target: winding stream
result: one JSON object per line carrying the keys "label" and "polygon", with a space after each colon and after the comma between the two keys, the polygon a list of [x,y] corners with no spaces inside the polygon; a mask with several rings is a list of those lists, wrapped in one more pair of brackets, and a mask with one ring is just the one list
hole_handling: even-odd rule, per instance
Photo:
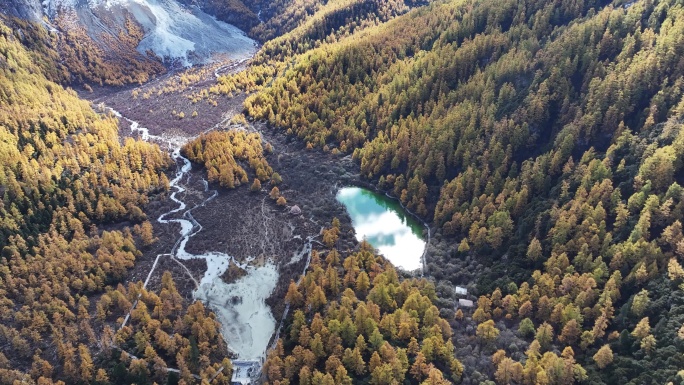
{"label": "winding stream", "polygon": [[[188,253],[185,248],[190,238],[202,230],[202,226],[192,216],[192,209],[185,211],[182,219],[165,219],[170,215],[186,209],[186,204],[176,196],[186,191],[181,182],[191,169],[191,162],[180,154],[180,148],[176,147],[172,154],[172,158],[181,165],[170,185],[174,191],[169,198],[177,203],[178,207],[160,216],[157,221],[163,224],[178,222],[181,227],[179,240],[172,250],[171,255],[180,260],[203,259],[207,265],[207,269],[200,281],[194,294],[195,298],[202,301],[212,309],[221,323],[222,333],[230,349],[241,359],[252,360],[260,359],[266,350],[271,336],[275,330],[276,322],[265,302],[275,288],[279,275],[276,265],[270,260],[260,267],[241,263],[227,253],[211,252],[196,255]],[[248,273],[234,283],[225,283],[221,278],[228,268],[231,261]],[[214,191],[198,207],[204,206],[208,201],[216,197],[218,192]],[[205,190],[208,190],[208,185],[205,181]]]}
{"label": "winding stream", "polygon": [[[187,242],[204,228],[194,217],[193,212],[218,196],[218,191],[209,189],[208,181],[203,180],[205,199],[193,207],[189,207],[183,198],[190,178],[191,162],[181,154],[181,147],[193,138],[163,134],[159,136],[151,135],[145,127],[114,110],[110,109],[115,116],[128,122],[132,133],[137,133],[143,140],[156,142],[166,147],[177,166],[175,177],[170,181],[170,198],[178,206],[158,216],[157,222],[164,225],[175,223],[180,225],[179,235],[169,253],[158,255],[145,282],[146,287],[160,258],[171,258],[180,264],[195,285],[194,298],[201,301],[215,313],[221,326],[221,331],[229,349],[241,360],[262,361],[265,357],[270,341],[277,341],[289,311],[289,304],[286,304],[282,317],[277,323],[266,301],[276,287],[280,275],[277,264],[270,259],[260,266],[250,265],[255,256],[249,256],[242,263],[230,255],[215,251],[198,254],[189,253],[186,249]],[[426,245],[421,224],[405,214],[399,204],[379,194],[354,186],[340,189],[336,197],[347,209],[351,217],[359,240],[366,239],[396,266],[408,271],[423,270],[423,256]],[[306,258],[300,281],[311,260],[312,244],[319,235],[307,237],[301,250],[293,255],[285,265],[297,263]],[[182,262],[199,258],[206,262],[207,268],[202,277],[197,280]],[[232,262],[247,273],[235,282],[227,283],[221,278]],[[302,239],[301,235],[294,235],[294,239]],[[206,131],[216,129],[217,124]],[[122,326],[129,320],[127,315]]]}
{"label": "winding stream", "polygon": [[[180,148],[189,138],[150,135],[148,130],[136,122],[123,116],[119,112],[110,109],[114,115],[129,122],[131,131],[138,133],[143,140],[153,140],[167,145],[172,149],[171,156],[178,168],[174,179],[170,181],[171,194],[169,198],[179,206],[159,216],[156,221],[161,224],[179,223],[180,227],[179,236],[170,253],[159,255],[152,269],[156,268],[156,263],[160,257],[170,257],[180,262],[195,259],[204,259],[208,268],[198,283],[189,270],[181,263],[196,286],[194,297],[203,302],[215,313],[221,326],[221,331],[229,348],[239,359],[260,361],[264,358],[269,342],[276,331],[276,321],[265,301],[275,289],[279,276],[278,268],[272,260],[268,260],[263,266],[248,265],[254,257],[247,258],[246,263],[241,263],[232,256],[219,252],[209,252],[202,254],[192,254],[186,251],[187,241],[202,230],[202,226],[192,215],[193,210],[203,206],[219,194],[216,190],[210,191],[207,181],[203,180],[205,193],[209,193],[208,197],[198,205],[188,209],[187,205],[180,197],[187,189],[183,183],[188,179],[192,166],[191,162],[180,154]],[[221,278],[228,268],[231,261],[247,273],[234,283],[226,283]],[[302,258],[305,254],[310,260],[311,250],[311,243],[314,237],[309,237],[302,250],[296,257]],[[171,217],[182,212],[182,217]],[[282,328],[282,322],[278,330]]]}

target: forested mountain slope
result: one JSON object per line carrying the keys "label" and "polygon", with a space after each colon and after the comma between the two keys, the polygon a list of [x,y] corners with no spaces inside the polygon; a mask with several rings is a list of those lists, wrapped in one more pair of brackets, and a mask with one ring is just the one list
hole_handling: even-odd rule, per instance
{"label": "forested mountain slope", "polygon": [[[310,268],[299,284],[292,283],[286,299],[292,308],[280,341],[270,353],[263,372],[268,384],[368,383],[463,384],[660,384],[684,382],[684,268],[684,187],[684,5],[681,0],[443,0],[424,5],[410,0],[241,1],[205,3],[247,15],[245,25],[265,44],[245,72],[221,77],[209,91],[219,96],[248,91],[244,111],[316,149],[355,158],[363,176],[431,223],[434,237],[427,256],[427,273],[436,281],[400,279],[398,273],[364,243],[356,250],[336,251],[339,223],[321,233],[327,249],[313,254]],[[200,304],[183,301],[170,275],[163,276],[158,295],[136,283],[121,284],[143,249],[155,241],[143,209],[151,198],[168,190],[167,159],[155,145],[119,137],[114,118],[98,113],[55,82],[100,82],[113,85],[145,80],[161,67],[125,59],[110,70],[102,53],[77,44],[80,34],[56,36],[19,21],[0,26],[0,383],[140,383],[208,380],[223,366],[214,383],[228,383],[230,363],[215,317]],[[229,188],[249,182],[244,166],[256,171],[251,190],[261,190],[261,182],[280,179],[264,160],[271,147],[262,148],[258,134],[216,132],[200,136],[184,147],[184,154],[207,167],[209,179]],[[442,296],[454,284],[468,285],[480,296],[475,309],[456,309]],[[135,48],[139,32],[133,23],[124,33]],[[128,325],[118,328],[137,300]],[[56,51],[49,42],[66,44]]]}
{"label": "forested mountain slope", "polygon": [[[200,303],[189,304],[180,296],[170,275],[164,275],[159,294],[142,290],[142,283],[130,282],[124,287],[123,282],[143,249],[155,241],[151,226],[142,210],[152,196],[168,191],[169,183],[163,171],[171,165],[168,157],[155,145],[119,136],[116,119],[106,114],[98,114],[74,93],[46,79],[42,73],[40,51],[28,52],[21,43],[22,35],[0,23],[0,249],[0,384],[98,383],[163,383],[168,378],[167,367],[180,368],[179,376],[187,383],[194,381],[193,373],[210,378],[222,364],[228,368],[216,381],[226,384],[230,375],[230,363],[222,360],[228,355],[217,323]],[[139,300],[126,327],[121,327],[123,318]]]}
{"label": "forested mountain slope", "polygon": [[[479,333],[461,344],[477,344],[494,355],[491,377],[500,383],[564,383],[586,380],[608,383],[652,383],[680,382],[682,340],[677,334],[683,319],[681,281],[683,189],[680,185],[684,136],[684,5],[678,1],[471,1],[440,1],[337,41],[319,41],[320,47],[305,51],[261,52],[274,63],[283,63],[272,82],[267,78],[245,102],[247,112],[316,146],[354,154],[365,176],[394,194],[460,247],[455,254],[433,255],[429,273],[439,279],[448,279],[457,261],[468,256],[489,262],[493,273],[479,278],[482,297],[472,318]],[[532,344],[527,347],[490,339],[492,328],[515,330]]]}
{"label": "forested mountain slope", "polygon": [[289,68],[294,63],[294,57],[326,44],[333,44],[341,39],[354,36],[359,32],[371,27],[380,25],[397,16],[405,13],[413,6],[420,4],[413,1],[379,0],[332,0],[325,3],[307,0],[306,4],[295,2],[277,2],[282,8],[280,13],[254,28],[252,34],[257,38],[267,40],[251,61],[247,71],[220,77],[218,83],[208,91],[214,94],[231,95],[235,90],[249,91],[259,89],[273,81],[273,77]]}
{"label": "forested mountain slope", "polygon": [[[291,283],[286,298],[293,312],[291,324],[271,352],[264,366],[266,384],[301,384],[348,385],[354,383],[390,384],[411,383],[446,384],[452,381],[460,382],[463,366],[454,356],[454,348],[450,339],[453,335],[449,322],[439,316],[439,311],[433,303],[436,299],[434,285],[424,279],[400,279],[394,267],[383,258],[376,256],[368,243],[362,243],[358,251],[345,257],[332,247],[323,255],[314,251],[308,271],[299,284]],[[324,231],[329,245],[333,247],[340,232],[339,223]]]}
{"label": "forested mountain slope", "polygon": [[146,82],[152,77],[164,72],[165,68],[156,57],[142,55],[135,50],[144,35],[143,28],[129,17],[126,18],[125,27],[117,31],[122,40],[118,41],[103,39],[97,42],[86,33],[86,29],[66,16],[58,16],[53,23],[59,30],[48,30],[46,26],[29,19],[22,19],[0,12],[0,20],[8,27],[17,32],[17,41],[26,48],[34,63],[40,66],[44,74],[49,80],[62,84],[84,85],[86,89],[96,85],[120,86],[125,84]]}

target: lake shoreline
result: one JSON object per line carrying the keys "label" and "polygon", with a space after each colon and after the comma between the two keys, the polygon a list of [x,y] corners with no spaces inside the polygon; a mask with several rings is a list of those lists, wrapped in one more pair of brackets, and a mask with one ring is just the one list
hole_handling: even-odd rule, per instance
{"label": "lake shoreline", "polygon": [[427,271],[427,258],[428,252],[432,239],[432,228],[429,223],[420,216],[405,206],[398,197],[391,194],[389,190],[385,190],[380,188],[375,184],[363,179],[357,179],[350,184],[350,186],[365,188],[384,195],[384,196],[395,201],[400,205],[404,212],[411,216],[422,224],[426,232],[425,237],[426,244],[421,258],[422,264],[420,277],[424,277]]}
{"label": "lake shoreline", "polygon": [[424,271],[424,257],[427,246],[426,230],[423,222],[415,220],[400,202],[386,194],[381,194],[373,190],[360,187],[342,187],[337,192],[336,199],[344,205],[352,220],[352,224],[355,229],[357,241],[367,240],[382,255],[399,269],[412,274]]}

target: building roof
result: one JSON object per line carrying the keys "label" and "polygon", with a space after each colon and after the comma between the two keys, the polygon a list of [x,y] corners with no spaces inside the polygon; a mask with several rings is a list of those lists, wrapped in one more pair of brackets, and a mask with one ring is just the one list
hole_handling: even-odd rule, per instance
{"label": "building roof", "polygon": [[459,299],[458,302],[459,307],[473,307],[474,305],[473,301],[465,299]]}
{"label": "building roof", "polygon": [[455,286],[454,290],[457,295],[467,295],[468,291],[467,288],[459,286]]}

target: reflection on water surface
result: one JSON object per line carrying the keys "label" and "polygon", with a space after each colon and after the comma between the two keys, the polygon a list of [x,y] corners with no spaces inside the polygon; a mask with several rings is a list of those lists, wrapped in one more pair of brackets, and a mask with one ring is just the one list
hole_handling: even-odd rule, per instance
{"label": "reflection on water surface", "polygon": [[416,220],[405,213],[402,207],[395,201],[383,195],[359,187],[347,187],[340,189],[336,199],[345,206],[352,220],[356,234],[356,238],[360,241],[365,239],[372,245],[386,258],[396,266],[408,272],[422,268],[421,257],[425,247],[425,242],[422,235],[423,226]]}

